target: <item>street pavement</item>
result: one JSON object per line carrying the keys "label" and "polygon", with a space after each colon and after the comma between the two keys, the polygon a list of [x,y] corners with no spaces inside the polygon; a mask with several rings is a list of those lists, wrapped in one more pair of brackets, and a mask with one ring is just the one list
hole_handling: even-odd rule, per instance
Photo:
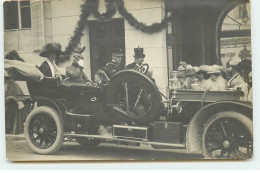
{"label": "street pavement", "polygon": [[191,160],[199,157],[198,156],[188,155],[185,149],[154,149],[148,145],[142,145],[138,147],[134,146],[119,145],[115,144],[107,143],[102,143],[97,147],[93,149],[88,149],[81,146],[75,141],[66,141],[63,145],[59,151],[52,155],[41,155],[36,153],[31,150],[24,139],[23,135],[6,135],[6,157],[8,161],[70,161],[98,161],[96,160],[105,161],[129,161],[133,160],[142,161],[152,161],[154,160],[159,161],[182,160]]}

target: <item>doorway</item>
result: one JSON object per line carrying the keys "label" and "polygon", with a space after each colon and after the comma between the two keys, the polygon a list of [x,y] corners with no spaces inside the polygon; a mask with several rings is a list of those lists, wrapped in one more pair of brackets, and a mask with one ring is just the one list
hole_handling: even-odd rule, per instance
{"label": "doorway", "polygon": [[[98,69],[100,69],[106,65],[106,63],[110,62],[111,61],[113,51],[121,49],[124,53],[125,51],[125,37],[124,20],[122,19],[112,19],[114,20],[105,21],[99,22],[101,21],[94,21],[90,22],[90,47],[91,69],[91,76],[92,80],[94,80],[94,76]],[[124,66],[125,64],[125,57],[123,57],[122,62]]]}

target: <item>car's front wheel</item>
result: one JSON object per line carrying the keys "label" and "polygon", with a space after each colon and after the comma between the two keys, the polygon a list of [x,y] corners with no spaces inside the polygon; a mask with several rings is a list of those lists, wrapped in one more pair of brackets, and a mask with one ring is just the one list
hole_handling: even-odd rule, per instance
{"label": "car's front wheel", "polygon": [[247,159],[252,157],[253,153],[253,125],[252,120],[244,115],[237,112],[227,111],[228,112],[223,112],[216,114],[207,121],[205,125],[203,134],[202,139],[203,151],[204,157],[211,159]]}
{"label": "car's front wheel", "polygon": [[60,116],[56,110],[50,107],[44,106],[40,106],[32,111],[28,116],[25,123],[24,132],[25,138],[27,143],[33,151],[34,151],[40,154],[52,154],[59,150],[63,143],[63,124],[62,120]]}

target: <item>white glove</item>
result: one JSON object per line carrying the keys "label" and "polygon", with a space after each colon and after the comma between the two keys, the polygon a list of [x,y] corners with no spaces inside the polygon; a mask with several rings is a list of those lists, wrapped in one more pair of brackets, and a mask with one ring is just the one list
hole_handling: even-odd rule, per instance
{"label": "white glove", "polygon": [[24,107],[24,103],[21,101],[19,101],[17,102],[18,106],[19,111],[20,110]]}

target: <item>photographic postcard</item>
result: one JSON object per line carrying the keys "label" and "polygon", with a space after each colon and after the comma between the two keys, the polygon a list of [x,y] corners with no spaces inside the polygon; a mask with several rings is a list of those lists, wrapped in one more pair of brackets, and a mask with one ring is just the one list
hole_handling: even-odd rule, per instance
{"label": "photographic postcard", "polygon": [[6,159],[10,161],[130,161],[195,160],[245,160],[253,158],[253,134],[251,24],[251,9],[249,0],[95,0],[24,0],[20,1],[7,1],[3,2],[4,34],[4,68]]}

